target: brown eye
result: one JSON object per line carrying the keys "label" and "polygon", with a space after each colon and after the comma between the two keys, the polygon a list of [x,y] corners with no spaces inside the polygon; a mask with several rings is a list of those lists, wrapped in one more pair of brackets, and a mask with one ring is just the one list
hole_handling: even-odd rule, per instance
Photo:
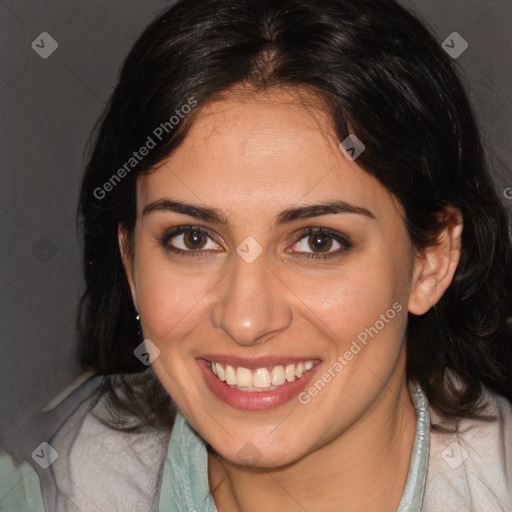
{"label": "brown eye", "polygon": [[316,251],[318,248],[319,252],[325,252],[329,251],[333,244],[332,238],[324,234],[315,234],[308,237],[309,247],[315,251]]}
{"label": "brown eye", "polygon": [[332,257],[341,256],[351,250],[353,246],[349,238],[344,234],[325,228],[309,228],[299,234],[291,251],[287,249],[287,252],[297,253],[298,257],[313,258],[322,258],[324,259]]}
{"label": "brown eye", "polygon": [[191,250],[196,249],[202,249],[205,245],[207,241],[207,238],[204,233],[198,230],[189,230],[183,237],[183,241],[186,247]]}
{"label": "brown eye", "polygon": [[184,256],[211,256],[211,253],[218,252],[222,248],[214,241],[214,237],[209,232],[202,228],[191,226],[183,226],[173,229],[166,233],[160,240],[160,244],[166,252],[175,253]]}

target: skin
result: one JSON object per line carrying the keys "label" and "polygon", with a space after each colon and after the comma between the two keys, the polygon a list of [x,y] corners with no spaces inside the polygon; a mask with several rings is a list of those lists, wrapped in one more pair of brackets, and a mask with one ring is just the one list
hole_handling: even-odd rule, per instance
{"label": "skin", "polygon": [[[419,316],[437,302],[450,283],[459,260],[462,220],[458,211],[448,207],[444,213],[447,223],[436,244],[419,253],[413,246],[405,228],[403,210],[390,192],[337,149],[339,142],[320,102],[306,92],[281,89],[267,94],[231,93],[200,110],[184,143],[149,175],[138,178],[134,254],[123,227],[119,228],[119,243],[135,307],[139,313],[144,334],[161,350],[152,367],[191,425],[221,456],[208,455],[208,477],[219,511],[274,511],[293,510],[396,511],[405,485],[416,426],[416,414],[409,396],[405,373],[405,331],[408,311]],[[321,359],[325,371],[347,350],[358,335],[377,321],[396,302],[404,308],[305,406],[295,399],[268,411],[244,411],[232,408],[211,394],[194,359],[208,352],[244,357],[274,355]],[[375,218],[353,213],[330,214],[273,227],[273,218],[286,208],[339,200],[370,210]],[[144,206],[165,198],[219,209],[229,221],[230,228],[171,211],[156,211],[142,216]],[[295,242],[306,227],[328,228],[349,237],[354,247],[329,259],[307,257],[321,252],[308,235]],[[216,238],[200,237],[197,250],[186,245],[182,234],[166,242],[187,251],[202,251],[204,257],[184,257],[166,251],[159,241],[168,229],[183,225],[206,227]],[[235,250],[250,235],[263,248],[260,257],[248,264]],[[250,441],[260,454],[251,466],[241,466],[238,453]],[[342,246],[327,236],[323,252],[336,253]]]}

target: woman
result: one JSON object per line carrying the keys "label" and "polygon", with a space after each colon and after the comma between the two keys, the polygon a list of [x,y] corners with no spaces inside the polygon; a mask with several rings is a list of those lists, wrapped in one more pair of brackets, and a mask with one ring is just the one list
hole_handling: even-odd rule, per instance
{"label": "woman", "polygon": [[42,420],[48,443],[59,455],[46,470],[33,463],[42,492],[30,497],[48,510],[275,511],[289,510],[356,511],[512,510],[511,368],[512,264],[509,219],[494,190],[471,108],[450,58],[422,24],[392,0],[203,0],[178,2],[150,25],[131,50],[101,122],[83,181],[80,208],[84,229],[86,290],[81,305],[82,364],[97,374]]}

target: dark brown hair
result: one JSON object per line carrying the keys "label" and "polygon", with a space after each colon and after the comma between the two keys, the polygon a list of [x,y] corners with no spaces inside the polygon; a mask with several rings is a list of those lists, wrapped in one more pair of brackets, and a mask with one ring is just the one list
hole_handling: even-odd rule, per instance
{"label": "dark brown hair", "polygon": [[[308,88],[323,99],[340,141],[353,132],[367,146],[357,163],[396,196],[404,208],[409,236],[419,250],[432,243],[442,226],[437,215],[447,205],[455,205],[464,215],[461,259],[452,283],[435,308],[420,317],[409,314],[407,332],[407,377],[419,381],[431,404],[450,417],[477,417],[481,410],[479,403],[484,386],[511,400],[511,327],[506,320],[512,316],[512,253],[509,233],[510,219],[493,186],[474,115],[453,61],[422,23],[393,0],[182,0],[159,16],[140,36],[124,62],[118,83],[98,124],[81,191],[80,211],[84,232],[84,269],[87,288],[81,300],[79,315],[80,355],[84,367],[106,376],[105,387],[115,408],[154,426],[171,427],[174,415],[172,402],[152,371],[134,357],[134,349],[142,340],[137,330],[134,309],[117,242],[117,228],[121,222],[130,233],[135,226],[135,189],[137,177],[170,155],[182,143],[199,108],[180,118],[177,127],[164,132],[156,147],[136,164],[127,168],[126,163],[153,132],[192,98],[201,106],[239,84],[260,92],[280,87]],[[123,179],[104,186],[124,166]],[[125,399],[115,391],[123,387]]]}

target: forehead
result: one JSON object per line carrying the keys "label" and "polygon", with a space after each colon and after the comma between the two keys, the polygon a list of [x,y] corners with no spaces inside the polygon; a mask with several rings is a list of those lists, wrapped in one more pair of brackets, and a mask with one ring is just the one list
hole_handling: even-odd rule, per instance
{"label": "forehead", "polygon": [[277,90],[271,93],[245,95],[231,94],[208,104],[199,111],[182,145],[152,172],[140,178],[139,191],[140,208],[166,194],[195,202],[203,202],[224,210],[226,206],[259,209],[265,205],[290,205],[340,199],[375,205],[390,200],[389,193],[372,177],[361,169],[356,162],[349,161],[338,148],[339,142],[329,115],[322,101],[309,92]]}

